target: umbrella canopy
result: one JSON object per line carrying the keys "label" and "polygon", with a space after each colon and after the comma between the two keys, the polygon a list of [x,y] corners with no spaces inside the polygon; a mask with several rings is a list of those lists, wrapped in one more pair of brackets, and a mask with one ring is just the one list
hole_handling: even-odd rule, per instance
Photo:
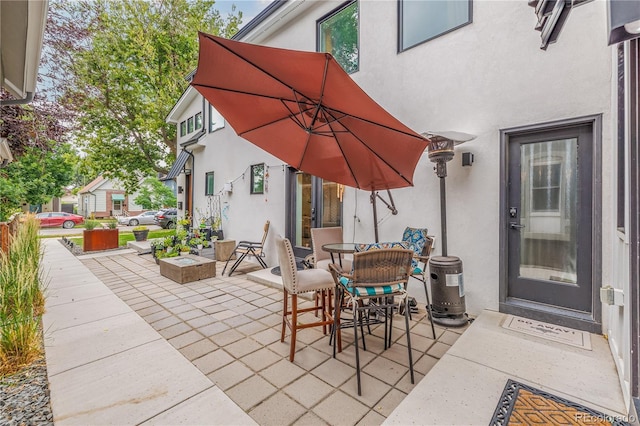
{"label": "umbrella canopy", "polygon": [[306,52],[250,44],[199,33],[200,44],[198,68],[191,84],[216,108],[239,135],[297,169],[330,181],[365,190],[380,190],[412,186],[414,170],[429,141],[410,129],[386,111],[366,94],[328,53]]}

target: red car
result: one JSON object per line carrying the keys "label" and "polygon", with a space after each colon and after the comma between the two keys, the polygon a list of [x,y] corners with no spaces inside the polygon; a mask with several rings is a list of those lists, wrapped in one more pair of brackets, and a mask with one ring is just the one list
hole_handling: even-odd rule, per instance
{"label": "red car", "polygon": [[63,212],[45,212],[36,214],[36,219],[40,221],[40,227],[50,227],[61,226],[66,229],[73,228],[77,224],[83,223],[84,219],[82,216],[74,214]]}

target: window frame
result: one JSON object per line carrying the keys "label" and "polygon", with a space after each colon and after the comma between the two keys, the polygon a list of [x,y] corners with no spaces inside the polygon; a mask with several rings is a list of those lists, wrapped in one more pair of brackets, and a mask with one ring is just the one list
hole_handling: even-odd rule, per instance
{"label": "window frame", "polygon": [[397,12],[398,18],[397,22],[398,26],[397,45],[398,53],[401,53],[440,37],[455,31],[469,24],[473,23],[473,0],[468,0],[468,13],[469,17],[467,21],[457,26],[451,28],[445,31],[428,38],[409,46],[405,47],[403,45],[403,31],[404,27],[403,22],[403,4],[404,0],[398,0],[397,5]]}
{"label": "window frame", "polygon": [[199,112],[195,114],[194,119],[194,130],[196,130],[196,131],[202,128],[203,127],[202,112]]}
{"label": "window frame", "polygon": [[194,129],[194,116],[192,116],[187,119],[187,134],[193,133]]}
{"label": "window frame", "polygon": [[[206,196],[210,196],[215,194],[215,171],[205,172],[205,188],[204,195]],[[209,187],[209,178],[211,178],[211,184]]]}
{"label": "window frame", "polygon": [[[360,71],[360,51],[361,53],[360,44],[360,13],[359,0],[348,0],[326,14],[320,17],[316,22],[316,52],[324,52],[321,48],[321,25],[328,20],[337,15],[355,3],[357,6],[357,39],[356,48],[358,52],[355,71],[349,72],[345,70],[349,75]],[[325,52],[329,54],[333,52]]]}
{"label": "window frame", "polygon": [[[214,108],[212,104],[209,103],[208,114],[208,133],[212,133],[216,131],[225,127],[225,120],[219,112]],[[216,116],[220,117],[221,121],[220,123],[219,123],[213,121],[214,110],[216,115]],[[213,127],[216,126],[217,124],[217,127]]]}
{"label": "window frame", "polygon": [[[251,173],[250,190],[250,194],[264,194],[265,190],[264,189],[265,178],[266,172],[266,167],[265,163],[259,163],[257,164],[251,165],[250,169]],[[258,184],[255,180],[257,174],[261,174],[261,180]],[[261,170],[258,169],[261,168]]]}
{"label": "window frame", "polygon": [[180,122],[180,135],[181,137],[186,135],[187,133],[187,120],[182,120],[184,121]]}

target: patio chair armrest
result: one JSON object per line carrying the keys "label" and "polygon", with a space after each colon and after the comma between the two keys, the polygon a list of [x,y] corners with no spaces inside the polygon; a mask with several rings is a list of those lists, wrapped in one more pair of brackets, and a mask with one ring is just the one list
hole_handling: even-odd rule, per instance
{"label": "patio chair armrest", "polygon": [[332,264],[329,264],[329,269],[333,277],[336,284],[336,285],[340,283],[340,278],[344,277],[348,279],[348,280],[352,280],[353,276],[343,271],[339,265],[334,263],[330,263]]}
{"label": "patio chair armrest", "polygon": [[413,257],[419,261],[419,262],[423,262],[423,263],[427,264],[430,258],[430,256],[426,256],[416,255]]}
{"label": "patio chair armrest", "polygon": [[259,242],[243,241],[245,240],[238,242],[237,246],[249,246],[249,245],[254,247],[259,246],[261,247],[263,243]]}

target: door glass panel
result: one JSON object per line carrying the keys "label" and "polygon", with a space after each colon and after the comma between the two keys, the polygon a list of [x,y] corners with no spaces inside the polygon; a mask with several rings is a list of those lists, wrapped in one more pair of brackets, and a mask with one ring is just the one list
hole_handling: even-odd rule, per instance
{"label": "door glass panel", "polygon": [[295,237],[295,245],[299,247],[311,247],[311,239],[310,234],[312,215],[312,202],[311,204],[312,189],[311,185],[312,181],[311,175],[304,173],[297,173],[296,177],[295,214],[296,218],[295,223],[296,228]]}
{"label": "door glass panel", "polygon": [[323,197],[322,220],[321,227],[332,227],[341,226],[341,193],[337,192],[341,190],[340,185],[333,182],[323,181],[322,183]]}
{"label": "door glass panel", "polygon": [[521,229],[520,248],[520,262],[519,277],[576,284],[577,280],[577,214],[576,207],[578,203],[576,182],[578,173],[577,138],[523,144],[520,148],[521,166],[521,207],[520,224],[525,226]]}

